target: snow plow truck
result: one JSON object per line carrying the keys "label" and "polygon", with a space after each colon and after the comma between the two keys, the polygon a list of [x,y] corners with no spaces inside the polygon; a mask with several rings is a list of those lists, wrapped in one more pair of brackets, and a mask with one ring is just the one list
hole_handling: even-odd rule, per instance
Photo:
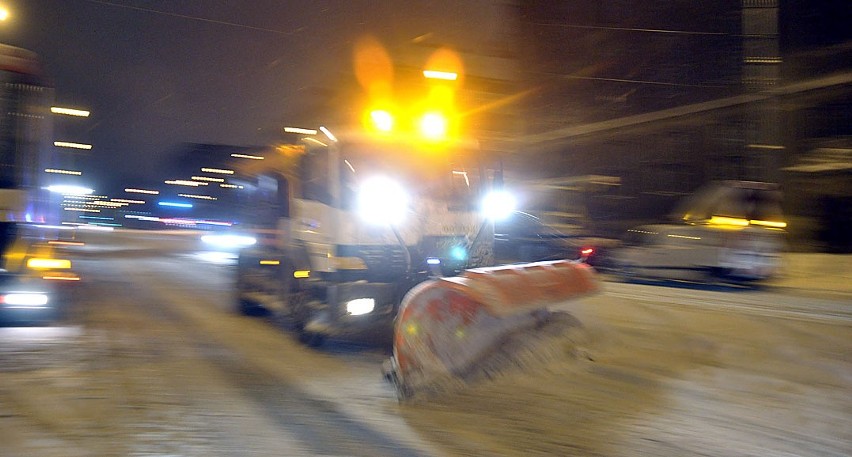
{"label": "snow plow truck", "polygon": [[[259,160],[248,161],[240,173],[252,177],[253,196],[243,209],[252,216],[258,243],[240,251],[236,283],[238,310],[244,314],[271,313],[287,321],[305,344],[317,346],[328,337],[375,331],[393,335],[394,353],[388,375],[402,396],[473,363],[505,334],[531,324],[545,307],[598,289],[590,267],[572,260],[495,267],[493,252],[493,220],[512,211],[512,200],[502,188],[502,170],[484,158],[476,141],[452,134],[451,123],[437,110],[425,109],[404,121],[383,110],[369,110],[361,127],[354,129],[291,129],[302,136],[298,142],[272,149]],[[410,105],[428,108],[428,103]]]}

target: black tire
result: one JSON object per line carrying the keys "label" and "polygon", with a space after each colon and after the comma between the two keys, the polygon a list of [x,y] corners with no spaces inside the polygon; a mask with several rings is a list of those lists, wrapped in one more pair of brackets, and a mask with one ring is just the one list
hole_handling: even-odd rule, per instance
{"label": "black tire", "polygon": [[254,317],[264,316],[267,312],[263,307],[256,303],[243,297],[243,286],[238,273],[238,275],[235,286],[236,292],[235,291],[236,310],[240,315]]}
{"label": "black tire", "polygon": [[244,316],[255,317],[264,316],[266,313],[265,309],[253,302],[246,300],[242,299],[238,299],[237,310],[240,314]]}

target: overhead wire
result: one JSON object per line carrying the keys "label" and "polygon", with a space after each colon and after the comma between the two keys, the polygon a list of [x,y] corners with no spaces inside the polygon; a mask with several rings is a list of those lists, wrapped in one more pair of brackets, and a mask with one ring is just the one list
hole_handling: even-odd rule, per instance
{"label": "overhead wire", "polygon": [[144,12],[148,13],[157,14],[196,21],[228,26],[273,33],[283,35],[293,35],[302,31],[302,27],[292,31],[287,31],[255,26],[250,25],[195,16],[148,8],[130,5],[121,4],[105,0],[83,0],[90,3]]}

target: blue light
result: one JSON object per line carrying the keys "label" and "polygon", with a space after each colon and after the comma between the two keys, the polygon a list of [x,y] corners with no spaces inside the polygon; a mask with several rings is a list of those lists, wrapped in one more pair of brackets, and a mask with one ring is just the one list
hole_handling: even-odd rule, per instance
{"label": "blue light", "polygon": [[157,204],[160,206],[172,207],[183,208],[192,208],[193,206],[192,204],[188,203],[170,202],[166,201],[162,201]]}
{"label": "blue light", "polygon": [[461,261],[461,260],[465,260],[467,257],[467,252],[465,248],[460,246],[455,246],[450,250],[450,255],[453,259]]}

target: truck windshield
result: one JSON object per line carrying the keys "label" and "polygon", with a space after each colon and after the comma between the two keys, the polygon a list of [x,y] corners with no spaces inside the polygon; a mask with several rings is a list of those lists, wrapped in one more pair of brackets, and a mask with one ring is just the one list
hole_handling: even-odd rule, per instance
{"label": "truck windshield", "polygon": [[471,160],[465,160],[462,150],[458,156],[445,152],[430,155],[426,152],[389,146],[383,147],[372,145],[368,147],[346,149],[341,155],[342,205],[347,208],[351,206],[361,182],[375,176],[384,176],[396,180],[412,194],[424,199],[447,201],[453,209],[467,209],[473,205],[480,193],[482,177],[479,167]]}

